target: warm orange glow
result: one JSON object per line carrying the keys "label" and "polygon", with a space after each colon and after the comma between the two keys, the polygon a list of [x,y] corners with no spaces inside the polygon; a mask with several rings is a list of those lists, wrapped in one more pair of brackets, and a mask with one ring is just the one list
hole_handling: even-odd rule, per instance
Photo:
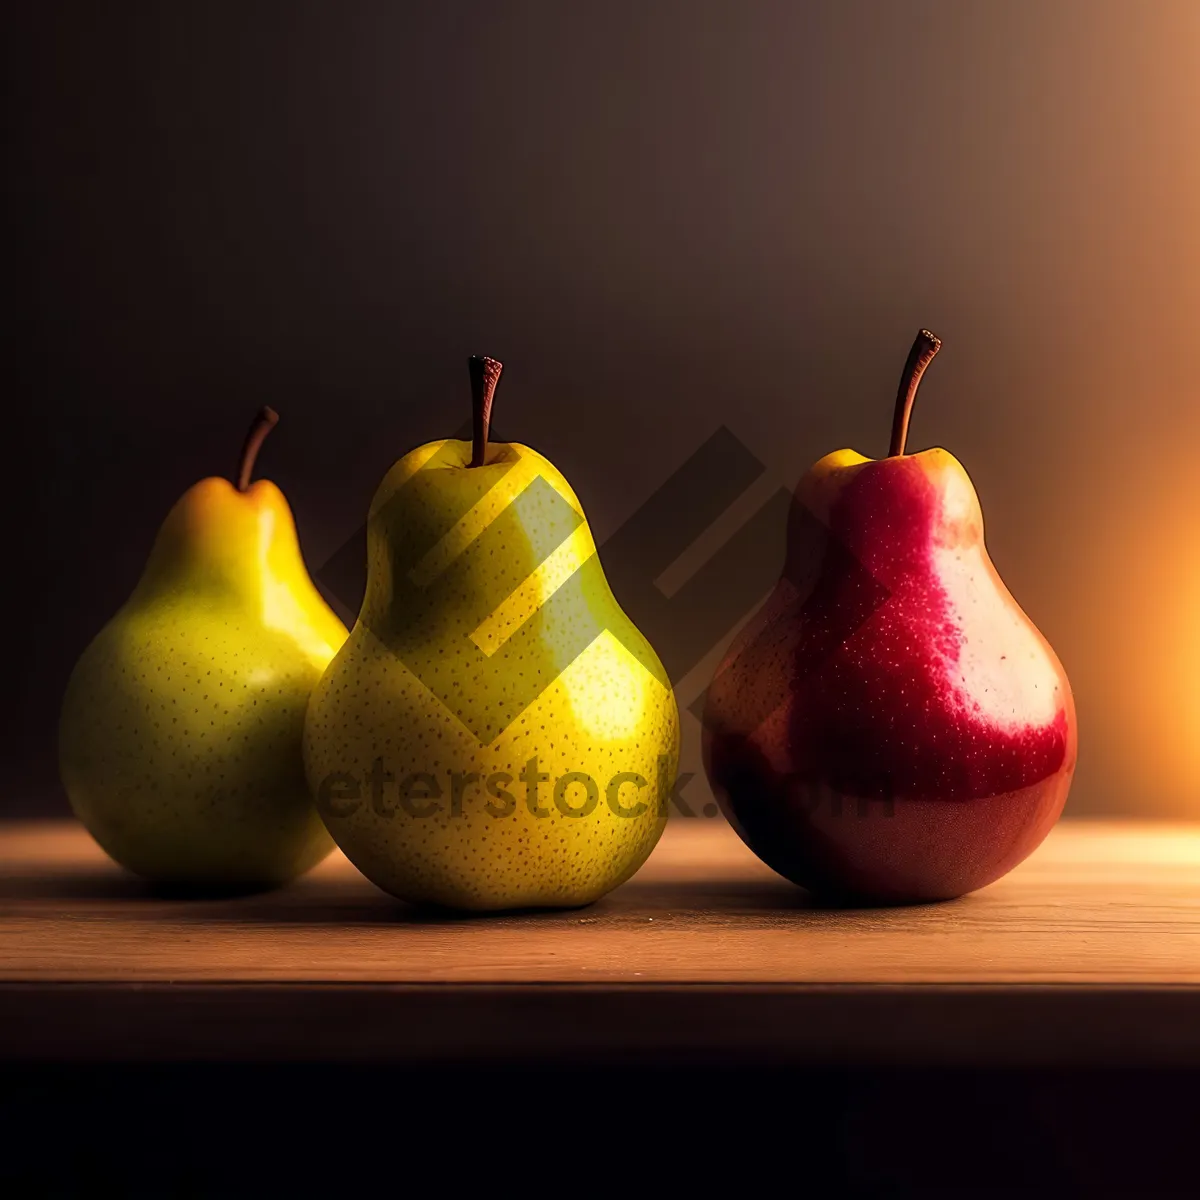
{"label": "warm orange glow", "polygon": [[1080,648],[1074,670],[1088,706],[1081,732],[1081,764],[1091,787],[1102,792],[1113,811],[1200,819],[1200,474],[1182,445],[1173,454],[1161,453],[1128,463],[1128,479],[1140,483],[1087,537],[1086,569],[1079,581],[1079,595],[1090,593],[1091,603],[1079,602],[1072,633]]}

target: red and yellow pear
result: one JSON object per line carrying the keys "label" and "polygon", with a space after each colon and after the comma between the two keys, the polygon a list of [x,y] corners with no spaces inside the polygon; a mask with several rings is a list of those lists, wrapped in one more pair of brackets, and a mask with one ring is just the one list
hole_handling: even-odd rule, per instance
{"label": "red and yellow pear", "polygon": [[821,458],[798,483],[790,516],[786,566],[776,589],[734,642],[709,689],[704,719],[704,762],[717,799],[744,840],[772,868],[820,897],[839,902],[898,903],[954,898],[989,884],[1013,868],[1038,846],[1062,812],[1077,759],[1076,716],[1068,679],[1053,650],[1008,590],[987,553],[979,498],[964,467],[944,448],[906,454],[908,425],[920,378],[941,344],[923,329],[914,343],[900,383],[889,456],[875,461],[845,449]]}

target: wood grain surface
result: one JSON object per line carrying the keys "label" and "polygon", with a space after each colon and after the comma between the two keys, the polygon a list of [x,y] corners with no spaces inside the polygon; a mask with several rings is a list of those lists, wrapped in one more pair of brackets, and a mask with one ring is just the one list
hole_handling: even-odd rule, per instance
{"label": "wood grain surface", "polygon": [[286,890],[252,896],[188,899],[160,895],[111,865],[80,828],[70,824],[0,824],[0,1055],[7,1057],[390,1057],[431,1059],[517,1053],[779,1055],[823,1060],[1200,1062],[1200,827],[1064,821],[1029,861],[999,883],[956,902],[896,909],[822,910],[754,859],[722,821],[698,819],[673,823],[651,860],[634,880],[589,909],[460,919],[420,913],[380,893],[337,854]]}

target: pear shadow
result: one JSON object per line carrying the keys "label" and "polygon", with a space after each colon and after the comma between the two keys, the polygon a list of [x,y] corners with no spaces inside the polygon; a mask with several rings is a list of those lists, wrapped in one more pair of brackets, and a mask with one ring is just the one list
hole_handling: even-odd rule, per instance
{"label": "pear shadow", "polygon": [[20,874],[0,879],[0,901],[123,901],[121,920],[177,921],[227,925],[444,927],[487,924],[495,927],[567,925],[612,926],[651,920],[745,918],[752,923],[758,918],[825,920],[844,914],[877,914],[942,906],[953,901],[938,900],[898,904],[815,895],[783,879],[630,882],[595,901],[582,905],[476,911],[407,902],[391,896],[364,879],[319,880],[305,877],[282,886],[194,887],[150,882],[130,873],[100,869],[57,875]]}
{"label": "pear shadow", "polygon": [[822,911],[833,912],[878,913],[928,909],[935,910],[965,899],[965,896],[940,898],[884,900],[851,896],[825,896],[814,899],[814,907]]}
{"label": "pear shadow", "polygon": [[188,905],[197,905],[205,902],[250,899],[277,895],[288,888],[290,884],[197,885],[146,880],[132,873],[95,868],[83,871],[73,870],[68,874],[12,874],[0,880],[0,900],[14,901],[27,900],[122,900],[175,901]]}
{"label": "pear shadow", "polygon": [[189,908],[178,913],[179,919],[255,924],[445,928],[476,926],[537,928],[585,923],[589,927],[622,926],[654,920],[665,925],[680,918],[697,922],[745,918],[747,926],[766,921],[829,922],[848,913],[885,915],[903,910],[941,907],[943,901],[899,905],[818,897],[785,880],[735,880],[700,883],[692,881],[631,882],[586,905],[477,911],[461,910],[430,904],[418,905],[397,899],[382,891],[366,897],[360,888],[343,883],[327,888],[310,887],[256,903],[243,903],[221,908]]}
{"label": "pear shadow", "polygon": [[601,901],[593,901],[577,905],[531,906],[490,910],[462,910],[432,903],[417,904],[396,900],[395,903],[405,906],[409,911],[409,923],[436,925],[510,920],[523,922],[553,919],[594,908]]}
{"label": "pear shadow", "polygon": [[151,897],[151,885],[136,876],[99,869],[84,871],[73,871],[69,874],[10,874],[0,880],[0,900],[9,901],[34,900],[121,900]]}
{"label": "pear shadow", "polygon": [[[560,923],[575,910],[539,908],[486,911],[437,910],[429,907],[414,905],[384,896],[377,902],[298,904],[283,908],[268,907],[250,908],[241,905],[221,908],[200,908],[192,904],[173,914],[173,919],[208,924],[327,927],[332,928],[402,927],[413,928],[480,926],[546,925]],[[152,921],[162,914],[146,913],[147,920]]]}
{"label": "pear shadow", "polygon": [[729,915],[741,912],[810,912],[817,908],[814,898],[806,891],[784,880],[720,880],[707,883],[692,881],[659,881],[640,884],[635,881],[608,897],[624,911],[670,912],[681,914],[708,913],[714,915]]}
{"label": "pear shadow", "polygon": [[[781,877],[777,879],[715,881],[707,883],[669,881],[626,885],[630,890],[623,908],[653,912],[670,911],[691,915],[729,916],[739,914],[803,914],[815,917],[845,914],[886,914],[901,911],[929,909],[934,910],[953,903],[954,899],[920,900],[890,902],[871,898],[813,893]],[[610,897],[618,901],[622,899],[620,891]]]}

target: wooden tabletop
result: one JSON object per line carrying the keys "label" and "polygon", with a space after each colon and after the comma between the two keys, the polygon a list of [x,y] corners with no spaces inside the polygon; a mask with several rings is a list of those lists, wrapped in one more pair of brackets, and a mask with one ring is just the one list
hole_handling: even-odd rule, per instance
{"label": "wooden tabletop", "polygon": [[1004,880],[958,902],[898,909],[823,911],[757,861],[720,819],[679,819],[637,878],[587,910],[524,915],[442,919],[417,912],[377,891],[338,854],[281,892],[236,898],[165,899],[113,866],[73,824],[0,824],[0,1060],[281,1060],[436,1062],[541,1057],[798,1061],[816,1064],[1200,1064],[1200,826],[1063,822],[1030,860]]}

